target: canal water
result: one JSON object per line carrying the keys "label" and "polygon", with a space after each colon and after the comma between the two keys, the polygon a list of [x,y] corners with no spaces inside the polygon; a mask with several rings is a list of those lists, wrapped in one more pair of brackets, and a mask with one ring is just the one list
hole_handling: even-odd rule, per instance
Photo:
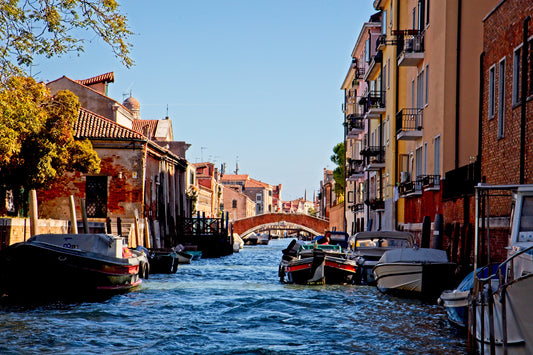
{"label": "canal water", "polygon": [[466,352],[466,338],[447,323],[444,310],[440,306],[383,295],[372,286],[301,286],[280,284],[277,272],[282,249],[288,245],[289,239],[271,240],[268,246],[247,246],[239,253],[216,259],[204,259],[180,266],[175,275],[153,275],[136,291],[95,302],[0,305],[0,354],[36,353],[87,354],[93,353],[134,354],[166,353],[177,354],[461,354]]}

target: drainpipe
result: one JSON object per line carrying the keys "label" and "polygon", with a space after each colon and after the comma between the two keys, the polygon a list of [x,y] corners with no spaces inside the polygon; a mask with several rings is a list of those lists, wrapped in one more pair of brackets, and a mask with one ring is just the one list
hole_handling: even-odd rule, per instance
{"label": "drainpipe", "polygon": [[[379,114],[379,154],[380,162],[384,160],[384,156],[385,152],[384,153],[383,134],[383,114]],[[380,73],[381,71],[380,80],[380,89],[381,93],[385,93],[384,87],[383,76],[383,61],[386,59],[382,56],[380,67]],[[383,183],[383,170],[381,169],[379,170],[380,182],[379,188],[380,190],[380,196],[384,204],[385,198],[384,200]],[[382,229],[382,212],[378,212],[379,221],[378,230]],[[386,108],[385,94],[381,99],[384,101]]]}
{"label": "drainpipe", "polygon": [[346,88],[344,91],[344,125],[343,123],[344,131],[344,177],[343,175],[344,181],[344,190],[343,213],[343,220],[344,230],[346,233],[347,229],[346,211],[347,201],[347,183],[346,178],[347,174],[346,171],[347,153],[346,155],[347,147],[347,138],[346,140],[347,134],[346,135],[347,130],[346,111],[347,110],[346,105]]}
{"label": "drainpipe", "polygon": [[458,0],[457,23],[457,42],[456,65],[456,86],[455,109],[455,160],[454,158],[455,163],[454,167],[456,170],[459,166],[459,119],[460,97],[460,64],[461,42],[461,31],[462,9],[462,0]]}
{"label": "drainpipe", "polygon": [[482,130],[483,122],[483,104],[484,82],[484,62],[485,52],[482,52],[480,56],[479,64],[480,62],[479,76],[480,82],[479,87],[478,110],[478,148],[477,146],[478,151],[477,156],[479,166],[480,178],[481,176],[481,166],[482,150],[482,146],[483,128]]}
{"label": "drainpipe", "polygon": [[[398,48],[396,45],[394,53],[396,57],[395,74],[395,100],[392,121],[395,123],[389,127],[394,127],[392,134],[393,138],[392,141],[394,153],[393,170],[392,172],[395,182],[399,181],[398,170],[398,160],[399,156],[398,147],[398,143],[396,137],[396,114],[398,111],[399,87],[399,77],[398,54]],[[394,192],[393,195],[393,226],[394,230],[398,230],[398,202],[394,200]],[[400,15],[400,1],[398,0],[396,3],[396,9],[395,13],[396,17],[395,26],[396,31],[400,30],[399,29]]]}
{"label": "drainpipe", "polygon": [[527,67],[528,59],[528,25],[530,20],[530,16],[527,16],[523,23],[523,34],[522,57],[521,89],[521,111],[520,154],[520,184],[525,184],[525,164],[526,142],[526,109],[527,75],[528,65]]}

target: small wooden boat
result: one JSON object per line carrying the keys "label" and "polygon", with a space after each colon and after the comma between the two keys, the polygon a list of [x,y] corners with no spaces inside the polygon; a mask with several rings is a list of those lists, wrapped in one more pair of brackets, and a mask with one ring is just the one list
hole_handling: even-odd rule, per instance
{"label": "small wooden boat", "polygon": [[41,234],[34,236],[27,241],[12,245],[0,251],[0,286],[5,293],[11,295],[36,297],[36,295],[52,294],[60,296],[83,296],[97,294],[121,292],[129,290],[141,284],[141,277],[147,277],[149,268],[148,260],[144,253],[127,248],[123,243],[123,238],[104,234]]}

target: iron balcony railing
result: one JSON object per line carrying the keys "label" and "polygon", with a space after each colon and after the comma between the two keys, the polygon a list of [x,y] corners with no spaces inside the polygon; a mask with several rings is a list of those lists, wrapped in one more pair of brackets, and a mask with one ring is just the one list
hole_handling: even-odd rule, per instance
{"label": "iron balcony railing", "polygon": [[405,30],[399,32],[397,36],[398,53],[398,57],[406,53],[420,53],[424,52],[424,33],[417,30]]}
{"label": "iron balcony railing", "polygon": [[364,96],[359,100],[359,104],[364,106],[365,110],[365,112],[367,112],[371,109],[378,108],[385,108],[385,91],[379,91],[373,90],[375,91],[370,91]]}
{"label": "iron balcony railing", "polygon": [[349,114],[346,118],[346,120],[345,125],[349,133],[352,129],[355,129],[360,130],[364,130],[365,126],[364,118],[362,115],[358,114]]}
{"label": "iron balcony railing", "polygon": [[412,181],[407,181],[399,184],[398,189],[399,187],[399,194],[400,196],[404,196],[413,194],[422,193],[423,183],[422,185],[422,180],[417,178],[416,180]]}
{"label": "iron balcony railing", "polygon": [[422,185],[425,188],[440,188],[440,175],[423,175],[422,177],[421,175]]}
{"label": "iron balcony railing", "polygon": [[383,210],[384,208],[384,200],[380,198],[375,198],[373,199],[367,200],[366,199],[365,204],[367,204],[371,210]]}
{"label": "iron balcony railing", "polygon": [[375,156],[384,155],[385,150],[384,147],[380,146],[368,146],[361,150],[361,154],[365,156]]}
{"label": "iron balcony railing", "polygon": [[355,159],[347,159],[346,174],[346,178],[348,178],[353,175],[359,174],[363,174],[364,173],[363,166],[363,160]]}
{"label": "iron balcony railing", "polygon": [[423,126],[423,109],[413,108],[405,108],[401,110],[396,114],[396,121],[397,135],[403,131],[407,131],[422,130]]}
{"label": "iron balcony railing", "polygon": [[364,204],[362,203],[358,203],[350,206],[349,207],[350,210],[355,213],[359,212],[363,212],[364,210]]}

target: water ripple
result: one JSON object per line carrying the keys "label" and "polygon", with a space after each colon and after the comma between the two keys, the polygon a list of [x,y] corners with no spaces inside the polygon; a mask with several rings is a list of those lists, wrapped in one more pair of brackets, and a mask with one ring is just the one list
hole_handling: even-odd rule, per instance
{"label": "water ripple", "polygon": [[176,275],[153,275],[136,291],[99,302],[59,303],[28,305],[0,305],[0,327],[3,335],[0,341],[0,353],[13,354],[28,353],[91,354],[102,353],[125,354],[137,353],[148,354],[170,353],[177,354],[453,354],[466,353],[465,340],[448,325],[443,310],[435,305],[383,295],[373,287],[359,286],[316,286],[310,287],[280,284],[277,275],[277,267],[282,249],[288,244],[289,240],[273,240],[269,246],[246,247],[239,253],[219,259],[206,259],[180,266]]}

